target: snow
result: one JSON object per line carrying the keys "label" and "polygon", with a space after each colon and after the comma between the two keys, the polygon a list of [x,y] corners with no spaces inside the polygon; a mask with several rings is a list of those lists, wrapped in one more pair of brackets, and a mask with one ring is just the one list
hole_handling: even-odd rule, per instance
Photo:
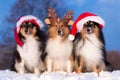
{"label": "snow", "polygon": [[120,73],[119,69],[118,71],[109,72],[107,71],[102,71],[100,74],[100,76],[97,76],[97,74],[95,72],[87,73],[76,74],[75,72],[73,73],[58,72],[54,72],[50,73],[46,72],[40,75],[27,73],[25,74],[20,74],[12,71],[6,70],[0,70],[0,80],[120,80]]}

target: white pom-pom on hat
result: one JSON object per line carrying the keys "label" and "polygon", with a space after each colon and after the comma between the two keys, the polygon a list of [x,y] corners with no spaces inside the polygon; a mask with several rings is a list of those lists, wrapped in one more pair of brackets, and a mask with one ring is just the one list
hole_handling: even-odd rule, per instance
{"label": "white pom-pom on hat", "polygon": [[70,34],[68,37],[69,40],[73,41],[75,37],[74,35]]}

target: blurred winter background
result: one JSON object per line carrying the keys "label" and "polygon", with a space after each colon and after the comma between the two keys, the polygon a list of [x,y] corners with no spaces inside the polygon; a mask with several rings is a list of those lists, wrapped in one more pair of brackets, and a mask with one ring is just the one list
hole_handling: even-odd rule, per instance
{"label": "blurred winter background", "polygon": [[105,21],[106,22],[105,27],[103,30],[106,43],[107,54],[107,58],[115,69],[120,69],[120,46],[119,48],[120,44],[120,10],[119,12],[120,6],[120,0],[0,0],[0,69],[6,69],[10,67],[10,62],[11,62],[15,46],[14,33],[13,35],[14,28],[16,24],[18,18],[23,15],[26,15],[30,14],[35,16],[42,20],[44,23],[44,20],[46,16],[46,12],[49,7],[51,7],[55,9],[59,15],[57,16],[63,16],[66,11],[69,10],[73,10],[74,12],[74,20],[82,13],[88,11],[96,14],[102,17]]}

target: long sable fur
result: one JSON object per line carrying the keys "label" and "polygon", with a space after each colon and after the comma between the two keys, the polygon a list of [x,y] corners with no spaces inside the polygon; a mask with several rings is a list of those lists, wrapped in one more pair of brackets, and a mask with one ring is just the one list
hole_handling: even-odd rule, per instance
{"label": "long sable fur", "polygon": [[[105,43],[104,36],[102,30],[100,28],[98,23],[94,22],[95,25],[97,26],[98,30],[99,37],[98,38],[99,40],[103,45],[101,49],[102,51],[103,60],[105,64],[106,68],[106,70],[111,71],[113,71],[113,68],[112,68],[110,63],[106,60],[107,52],[106,54]],[[73,51],[74,61],[76,58],[78,62],[77,63],[78,66],[80,66],[80,57],[81,59],[80,55],[76,55],[76,50],[75,49],[77,44],[83,39],[83,44],[82,45],[83,47],[85,40],[81,37],[83,36],[81,32],[78,32],[77,34],[76,32],[75,39],[73,42],[74,44]]]}
{"label": "long sable fur", "polygon": [[[40,59],[44,62],[45,57],[44,53],[46,44],[45,46],[46,38],[46,36],[43,31],[38,28],[40,27],[36,27],[37,32],[36,32],[35,36],[39,37],[36,39],[36,40],[42,44],[39,46],[39,51],[40,51],[44,54],[41,54]],[[15,68],[15,59],[17,62],[21,62],[21,57],[18,51],[17,50],[17,46],[16,46],[13,54],[13,58],[11,62],[10,69],[12,71],[16,71],[17,73],[17,70]],[[21,34],[20,32],[18,35],[21,40],[24,39],[25,39]],[[26,72],[31,72],[29,69],[28,70],[26,66],[23,67],[28,71]]]}

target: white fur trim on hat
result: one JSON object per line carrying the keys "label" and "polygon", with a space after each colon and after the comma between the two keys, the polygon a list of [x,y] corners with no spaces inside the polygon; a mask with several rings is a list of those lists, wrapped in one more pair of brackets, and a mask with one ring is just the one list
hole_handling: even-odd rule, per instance
{"label": "white fur trim on hat", "polygon": [[23,16],[18,20],[16,24],[17,30],[18,33],[20,29],[20,27],[22,23],[23,22],[27,20],[31,20],[34,19],[41,29],[42,27],[43,29],[43,24],[41,20],[40,21],[37,17],[30,15],[26,15],[28,16]]}
{"label": "white fur trim on hat", "polygon": [[80,31],[83,29],[84,22],[85,23],[88,21],[93,21],[98,23],[102,25],[103,27],[105,24],[105,23],[103,19],[101,17],[97,16],[90,16],[86,17],[77,22],[76,26],[79,32]]}

